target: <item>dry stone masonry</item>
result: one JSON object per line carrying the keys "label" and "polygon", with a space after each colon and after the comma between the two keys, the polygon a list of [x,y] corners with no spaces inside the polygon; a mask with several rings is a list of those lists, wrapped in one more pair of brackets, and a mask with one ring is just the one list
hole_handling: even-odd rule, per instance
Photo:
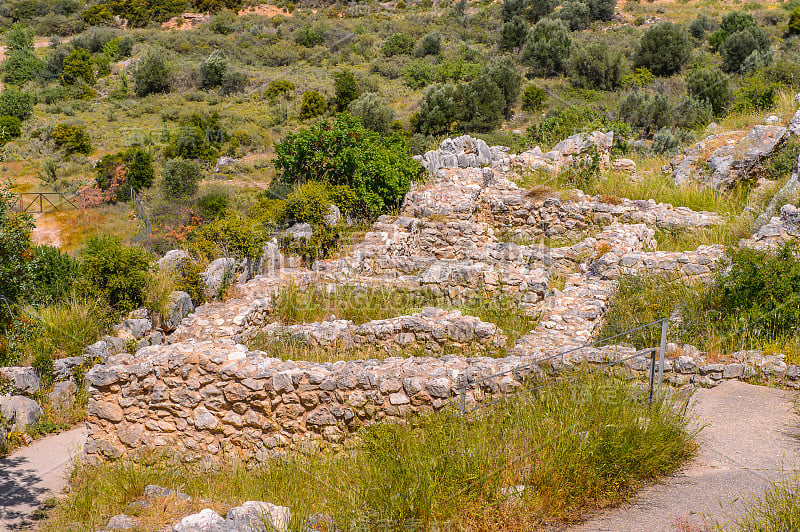
{"label": "dry stone masonry", "polygon": [[[283,256],[275,241],[266,244],[262,260],[245,264],[224,258],[206,272],[210,291],[231,271],[238,282],[231,298],[202,305],[192,311],[175,295],[176,314],[190,314],[149,326],[147,316],[132,316],[118,330],[139,342],[135,353],[123,353],[111,338],[92,348],[103,353],[102,362],[86,374],[92,393],[89,410],[87,453],[100,456],[134,456],[144,448],[169,449],[190,458],[236,456],[263,461],[284,450],[311,450],[319,446],[341,446],[364,425],[457,406],[462,388],[467,407],[522,387],[539,372],[622,360],[630,371],[646,373],[650,359],[625,346],[602,346],[569,352],[594,338],[620,275],[645,272],[707,280],[724,253],[722,246],[705,246],[683,252],[658,252],[654,229],[693,230],[708,228],[723,222],[717,214],[622,198],[589,197],[578,190],[561,196],[542,188],[527,190],[516,185],[516,171],[542,168],[553,172],[570,164],[591,139],[608,167],[612,134],[595,133],[570,137],[545,155],[535,149],[517,156],[469,137],[450,139],[421,159],[434,176],[430,185],[408,192],[400,217],[382,216],[347,256],[315,262],[309,268]],[[402,292],[437,294],[446,308],[481,294],[505,295],[541,321],[506,351],[506,336],[496,325],[440,307],[359,325],[333,316],[323,322],[288,325],[277,322],[272,309],[276,293],[288,286],[334,291],[343,287],[381,287]],[[740,352],[729,365],[711,363],[690,346],[671,346],[665,380],[712,385],[722,379],[766,375],[798,386],[800,370],[780,357]],[[273,358],[242,345],[259,333],[279,346],[289,342],[315,349],[363,354],[362,359],[320,363]],[[759,246],[797,234],[798,211],[789,205],[762,227],[748,245]],[[764,126],[749,136],[751,145],[778,144],[783,136],[774,126]],[[410,351],[425,353],[425,357],[384,357]],[[553,237],[566,241],[561,247],[545,245]],[[745,150],[749,161],[760,161],[760,155]],[[174,252],[163,260],[165,264],[182,258]],[[744,173],[749,163],[730,167]]]}

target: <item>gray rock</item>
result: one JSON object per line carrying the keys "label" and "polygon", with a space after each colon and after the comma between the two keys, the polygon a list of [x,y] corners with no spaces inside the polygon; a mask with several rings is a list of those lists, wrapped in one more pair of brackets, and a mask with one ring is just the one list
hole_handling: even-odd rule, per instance
{"label": "gray rock", "polygon": [[56,381],[60,381],[69,379],[72,376],[75,369],[83,366],[85,363],[84,357],[66,357],[68,358],[58,359],[54,361],[54,366],[53,375]]}
{"label": "gray rock", "polygon": [[758,164],[764,160],[783,144],[788,135],[788,130],[780,126],[755,125],[745,137],[735,144],[721,146],[714,151],[707,161],[712,171],[707,183],[714,188],[722,190],[727,190],[744,180],[749,179],[758,168]]}
{"label": "gray rock", "polygon": [[305,239],[307,240],[313,237],[313,229],[311,225],[307,223],[296,223],[288,228],[283,232],[283,236],[296,240]]}
{"label": "gray rock", "polygon": [[787,204],[780,208],[781,219],[785,225],[788,232],[795,236],[800,236],[800,210],[795,205]]}
{"label": "gray rock", "polygon": [[32,367],[0,367],[0,373],[3,373],[11,381],[13,393],[17,393],[31,395],[38,391],[40,384],[39,378],[35,371]]}
{"label": "gray rock", "polygon": [[778,116],[774,115],[770,115],[764,119],[762,123],[765,125],[776,125],[780,124],[781,120]]}
{"label": "gray rock", "polygon": [[723,377],[727,379],[736,378],[742,377],[744,368],[742,364],[735,363],[725,365],[723,372]]}
{"label": "gray rock", "polygon": [[17,431],[22,431],[29,425],[36,423],[43,412],[37,401],[21,396],[0,396],[0,416],[7,422],[13,425]]}
{"label": "gray rock", "polygon": [[161,325],[161,329],[165,332],[170,332],[176,329],[180,324],[184,317],[194,311],[194,305],[188,293],[181,291],[175,291],[170,294],[165,309],[165,315],[162,320]]}
{"label": "gray rock", "polygon": [[205,509],[200,512],[183,518],[180,522],[173,527],[173,532],[225,532],[225,520],[217,513],[210,509]]}
{"label": "gray rock", "polygon": [[787,129],[793,134],[800,137],[800,109],[798,109],[793,116],[790,121]]}
{"label": "gray rock", "polygon": [[125,352],[126,348],[126,340],[117,336],[104,336],[101,340],[105,341],[108,349],[108,356],[110,357],[117,354]]}
{"label": "gray rock", "polygon": [[192,500],[189,495],[176,490],[155,485],[147,485],[144,489],[143,496],[150,498],[165,498],[173,496],[182,500],[187,501]]}
{"label": "gray rock", "polygon": [[210,263],[203,274],[203,277],[208,293],[213,296],[217,295],[220,290],[233,283],[236,267],[236,261],[232,258],[219,258]]}
{"label": "gray rock", "polygon": [[117,404],[106,401],[92,399],[89,401],[88,410],[89,415],[93,415],[99,418],[107,420],[113,423],[118,423],[122,421],[123,417],[123,411]]}
{"label": "gray rock", "polygon": [[264,529],[277,532],[284,532],[288,530],[291,518],[291,512],[289,508],[259,501],[247,501],[240,506],[232,508],[228,511],[225,522],[225,530],[232,532],[249,532]]}
{"label": "gray rock", "polygon": [[185,250],[169,250],[157,263],[159,270],[174,270],[178,268],[184,260],[189,259],[189,255]]}
{"label": "gray rock", "polygon": [[199,407],[194,410],[194,421],[195,427],[199,430],[212,430],[218,427],[219,421],[215,416],[204,407]]}
{"label": "gray rock", "polygon": [[284,263],[284,256],[280,249],[277,239],[273,238],[265,244],[262,249],[261,266],[262,273],[269,273],[282,268]]}
{"label": "gray rock", "polygon": [[61,410],[68,407],[73,403],[78,389],[76,384],[71,381],[62,381],[54,383],[51,392],[47,395],[49,403],[57,410]]}
{"label": "gray rock", "polygon": [[124,338],[132,338],[136,340],[140,340],[151,330],[152,324],[149,319],[125,319],[120,325],[118,329],[118,334]]}
{"label": "gray rock", "polygon": [[84,355],[88,358],[95,360],[97,360],[101,363],[106,363],[109,355],[109,348],[108,344],[105,340],[101,340],[93,344],[92,344],[84,349]]}
{"label": "gray rock", "polygon": [[128,530],[132,529],[138,525],[139,521],[135,518],[131,516],[124,514],[119,514],[110,518],[106,527],[106,529],[110,531],[121,530]]}

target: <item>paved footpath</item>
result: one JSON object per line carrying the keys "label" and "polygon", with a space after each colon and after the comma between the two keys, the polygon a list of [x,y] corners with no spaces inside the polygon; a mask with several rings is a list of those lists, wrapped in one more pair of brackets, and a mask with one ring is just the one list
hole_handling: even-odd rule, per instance
{"label": "paved footpath", "polygon": [[0,532],[19,529],[23,526],[26,516],[38,508],[42,501],[59,493],[66,485],[70,466],[74,457],[82,451],[86,438],[86,430],[84,425],[62,433],[46,437],[16,451],[7,457],[0,459]]}
{"label": "paved footpath", "polygon": [[771,388],[751,385],[731,380],[710,389],[696,390],[692,411],[700,425],[705,425],[699,436],[700,449],[696,458],[674,476],[662,483],[646,488],[630,503],[601,514],[570,531],[575,532],[658,532],[674,530],[677,520],[702,526],[706,517],[724,523],[736,515],[737,503],[748,496],[760,495],[766,482],[784,477],[786,473],[800,470],[800,419],[794,414],[793,403],[797,394]]}

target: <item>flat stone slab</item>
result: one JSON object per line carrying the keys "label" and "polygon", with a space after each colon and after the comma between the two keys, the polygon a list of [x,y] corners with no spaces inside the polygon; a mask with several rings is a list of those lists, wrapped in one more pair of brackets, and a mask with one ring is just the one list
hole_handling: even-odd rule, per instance
{"label": "flat stone slab", "polygon": [[73,458],[81,453],[86,439],[86,429],[84,425],[65,432],[46,437],[16,451],[7,457],[0,459],[0,532],[22,529],[26,519],[44,500],[57,494],[67,485],[67,478]]}
{"label": "flat stone slab", "polygon": [[[572,532],[652,532],[671,531],[678,520],[701,526],[707,519],[727,523],[738,514],[740,500],[762,495],[764,486],[771,480],[778,480],[800,467],[800,439],[798,435],[799,420],[793,411],[793,402],[798,394],[771,388],[751,385],[737,381],[727,381],[714,388],[696,390],[692,409],[697,425],[703,427],[698,439],[700,446],[698,456],[679,472],[662,483],[646,488],[630,503],[601,514],[577,527],[571,528]],[[723,525],[724,530],[732,529]]]}

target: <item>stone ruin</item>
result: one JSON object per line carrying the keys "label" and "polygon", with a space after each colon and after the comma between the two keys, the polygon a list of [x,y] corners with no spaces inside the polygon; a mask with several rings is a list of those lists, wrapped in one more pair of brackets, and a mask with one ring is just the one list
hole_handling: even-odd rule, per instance
{"label": "stone ruin", "polygon": [[[236,455],[263,461],[284,450],[339,446],[363,425],[453,407],[462,397],[468,406],[523,387],[526,380],[542,371],[585,363],[594,364],[626,358],[629,371],[647,373],[650,359],[623,345],[590,348],[551,358],[593,339],[621,274],[645,272],[707,280],[724,254],[723,246],[705,246],[683,252],[657,251],[654,228],[697,230],[721,224],[721,216],[653,202],[622,199],[609,203],[578,191],[567,197],[533,193],[514,184],[514,166],[531,164],[500,149],[485,149],[478,140],[461,137],[446,143],[437,155],[426,154],[424,161],[442,160],[430,184],[409,192],[399,217],[381,216],[359,244],[343,257],[318,261],[308,267],[285,261],[277,248],[266,247],[264,260],[241,278],[231,298],[202,305],[186,316],[158,345],[143,345],[133,354],[110,348],[103,362],[86,374],[92,393],[89,409],[87,453],[100,456],[132,456],[144,448],[170,449],[192,458]],[[323,322],[287,325],[277,322],[271,306],[277,292],[289,285],[321,289],[382,287],[405,293],[435,293],[445,308],[484,294],[513,298],[529,314],[539,316],[538,325],[508,346],[506,333],[494,324],[444,308],[426,308],[417,313],[358,325],[332,317]],[[791,386],[800,387],[800,368],[786,364],[782,357],[750,352],[736,353],[728,365],[708,363],[697,350],[672,346],[664,378],[676,384],[690,382],[709,385],[755,372],[784,378]],[[279,345],[288,340],[314,349],[379,353],[375,358],[321,363],[277,359],[243,345],[259,333]],[[752,239],[753,246],[774,245],[796,233],[798,211],[786,208]],[[464,169],[457,147],[476,146],[464,163]],[[573,240],[560,246],[546,245],[553,236]],[[410,346],[426,356],[401,357]],[[502,372],[506,374],[477,383],[480,379]]]}

